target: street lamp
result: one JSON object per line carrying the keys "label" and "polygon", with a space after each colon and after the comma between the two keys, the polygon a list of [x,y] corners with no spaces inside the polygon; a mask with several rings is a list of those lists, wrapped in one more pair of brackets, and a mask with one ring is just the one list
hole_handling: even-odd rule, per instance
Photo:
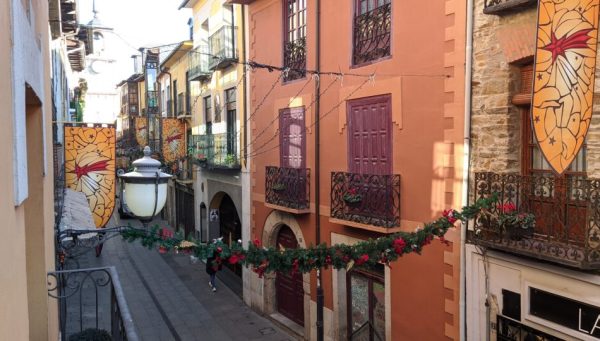
{"label": "street lamp", "polygon": [[124,200],[131,213],[143,223],[145,228],[156,214],[162,210],[166,202],[167,190],[167,183],[171,175],[164,173],[160,170],[161,162],[150,157],[151,153],[151,149],[147,145],[143,151],[145,156],[133,162],[134,171],[118,176],[124,181]]}

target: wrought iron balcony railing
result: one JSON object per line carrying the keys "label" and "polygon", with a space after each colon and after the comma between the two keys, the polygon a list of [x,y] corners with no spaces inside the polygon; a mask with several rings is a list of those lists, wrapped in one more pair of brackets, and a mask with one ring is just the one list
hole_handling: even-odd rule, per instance
{"label": "wrought iron balcony railing", "polygon": [[581,269],[600,269],[600,180],[575,177],[558,178],[542,175],[529,176],[484,172],[475,174],[475,199],[488,197],[497,192],[500,204],[513,203],[519,213],[531,213],[536,217],[535,225],[530,233],[519,235],[510,234],[506,227],[501,228],[496,220],[500,207],[493,207],[490,215],[484,215],[475,221],[474,231],[469,232],[469,239],[472,243]]}
{"label": "wrought iron balcony railing", "polygon": [[211,169],[241,169],[239,154],[237,151],[238,135],[234,133],[221,133],[223,134],[192,135],[189,140],[188,151],[195,162],[201,166]]}
{"label": "wrought iron balcony railing", "polygon": [[539,2],[536,0],[484,0],[484,8],[483,12],[486,14],[499,14],[505,12],[509,12],[527,8],[534,6]]}
{"label": "wrought iron balcony railing", "polygon": [[331,183],[331,210],[330,217],[338,220],[385,228],[400,227],[400,175],[378,175],[341,172],[332,172]]}
{"label": "wrought iron balcony railing", "polygon": [[391,55],[391,3],[388,3],[363,14],[359,15],[354,18],[353,36],[353,65],[359,65]]}
{"label": "wrought iron balcony railing", "polygon": [[293,41],[286,42],[284,46],[284,63],[285,67],[290,68],[290,70],[284,79],[285,81],[289,81],[306,77],[306,38],[300,38]]}
{"label": "wrought iron balcony railing", "polygon": [[89,328],[104,330],[110,334],[112,340],[118,341],[123,340],[135,341],[139,339],[120,283],[117,271],[112,267],[107,267],[56,271],[47,273],[48,291],[48,297],[58,300],[60,329],[63,340],[67,340],[69,336]]}
{"label": "wrought iron balcony railing", "polygon": [[237,62],[238,58],[236,48],[236,41],[237,27],[233,27],[230,25],[224,25],[209,37],[210,54],[209,65],[209,69],[213,70],[216,69],[221,69],[227,67],[233,63]]}
{"label": "wrought iron balcony railing", "polygon": [[295,210],[309,210],[310,186],[310,169],[298,168],[289,168],[270,166],[266,166],[265,193],[265,201],[270,204]]}
{"label": "wrought iron balcony railing", "polygon": [[203,81],[211,78],[212,72],[209,67],[210,53],[208,46],[208,43],[198,46],[189,52],[189,78],[192,82],[198,80]]}

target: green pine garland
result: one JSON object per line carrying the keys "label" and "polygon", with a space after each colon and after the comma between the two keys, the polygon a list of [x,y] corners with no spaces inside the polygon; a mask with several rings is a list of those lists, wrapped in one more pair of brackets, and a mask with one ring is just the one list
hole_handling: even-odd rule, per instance
{"label": "green pine garland", "polygon": [[121,232],[123,238],[130,242],[138,240],[146,247],[152,248],[158,245],[159,251],[164,252],[174,250],[192,254],[199,258],[204,259],[214,257],[215,266],[225,262],[250,266],[261,278],[265,273],[278,272],[298,272],[305,273],[317,269],[331,267],[337,269],[357,267],[372,267],[379,263],[389,265],[403,255],[414,252],[420,254],[424,246],[429,245],[435,236],[439,237],[440,241],[447,244],[444,236],[448,229],[452,228],[457,220],[465,221],[475,218],[480,212],[489,210],[498,198],[494,195],[489,198],[479,199],[475,204],[465,207],[459,212],[455,210],[446,210],[440,218],[411,233],[405,232],[400,232],[377,238],[359,242],[353,245],[337,244],[328,247],[324,244],[302,248],[279,250],[273,247],[262,247],[260,240],[253,240],[245,250],[240,242],[234,242],[230,246],[220,240],[206,244],[190,240],[192,243],[181,243],[184,239],[181,234],[172,234],[169,230],[161,229],[156,226],[149,230],[129,228]]}

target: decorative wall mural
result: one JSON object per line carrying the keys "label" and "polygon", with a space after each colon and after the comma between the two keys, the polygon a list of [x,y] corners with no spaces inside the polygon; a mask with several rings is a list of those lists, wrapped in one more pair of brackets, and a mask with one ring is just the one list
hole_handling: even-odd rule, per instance
{"label": "decorative wall mural", "polygon": [[147,145],[148,145],[148,135],[147,118],[145,117],[136,117],[135,120],[135,134],[136,140],[139,146],[143,147]]}
{"label": "decorative wall mural", "polygon": [[107,224],[113,212],[115,204],[115,130],[114,126],[102,127],[73,126],[65,125],[65,181],[68,188],[85,194],[97,228],[102,228]]}
{"label": "decorative wall mural", "polygon": [[600,0],[539,0],[535,72],[531,116],[537,141],[547,161],[558,174],[562,174],[569,166],[583,145],[591,120],[596,58],[596,49],[598,29],[598,9]]}
{"label": "decorative wall mural", "polygon": [[172,162],[178,160],[186,155],[185,134],[185,125],[181,120],[174,118],[162,118],[162,151],[165,162]]}

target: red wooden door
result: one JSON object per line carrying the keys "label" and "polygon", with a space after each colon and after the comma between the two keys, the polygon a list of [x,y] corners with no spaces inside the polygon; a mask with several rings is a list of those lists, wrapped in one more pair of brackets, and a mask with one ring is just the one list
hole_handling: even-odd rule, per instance
{"label": "red wooden door", "polygon": [[361,174],[371,174],[384,175],[391,174],[392,170],[392,147],[391,124],[391,97],[388,95],[382,96],[372,97],[350,101],[348,105],[348,150],[349,172]]}
{"label": "red wooden door", "polygon": [[[276,295],[278,312],[295,322],[303,326],[304,324],[304,296],[302,276],[299,272],[295,273],[283,273],[277,272],[276,277]],[[298,248],[298,244],[294,234],[290,228],[284,225],[280,229],[277,239],[278,248],[283,247],[286,249]]]}
{"label": "red wooden door", "polygon": [[299,107],[295,108],[286,108],[280,110],[280,129],[280,166],[287,168],[305,168],[305,146],[306,142],[305,133],[305,128],[304,107]]}

